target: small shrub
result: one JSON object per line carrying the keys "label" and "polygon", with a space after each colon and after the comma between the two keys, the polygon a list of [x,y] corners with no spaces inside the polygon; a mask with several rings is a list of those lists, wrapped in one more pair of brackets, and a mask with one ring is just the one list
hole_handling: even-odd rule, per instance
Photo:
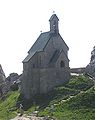
{"label": "small shrub", "polygon": [[11,85],[10,89],[13,91],[15,91],[19,89],[18,84],[14,83],[16,84]]}
{"label": "small shrub", "polygon": [[94,86],[94,84],[93,80],[89,79],[89,77],[88,76],[80,75],[79,76],[73,77],[67,85],[66,83],[66,87],[68,87],[72,89],[83,90],[85,91],[86,90]]}
{"label": "small shrub", "polygon": [[91,89],[85,92],[83,92],[70,99],[71,100],[67,101],[68,104],[70,109],[74,109],[85,108],[95,108],[95,87],[92,87]]}

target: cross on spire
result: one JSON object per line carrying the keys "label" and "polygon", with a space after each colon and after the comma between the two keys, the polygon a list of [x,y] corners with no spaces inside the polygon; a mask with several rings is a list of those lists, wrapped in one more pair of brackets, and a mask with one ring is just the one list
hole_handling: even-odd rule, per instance
{"label": "cross on spire", "polygon": [[56,11],[53,11],[53,15],[55,12]]}

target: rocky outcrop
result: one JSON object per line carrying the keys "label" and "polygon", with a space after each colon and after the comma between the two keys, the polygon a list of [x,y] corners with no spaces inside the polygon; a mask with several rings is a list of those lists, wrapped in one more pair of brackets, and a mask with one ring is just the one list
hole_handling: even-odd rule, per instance
{"label": "rocky outcrop", "polygon": [[90,63],[87,65],[86,69],[86,73],[87,73],[94,77],[95,79],[95,47],[94,45],[92,52],[91,51],[91,56]]}
{"label": "rocky outcrop", "polygon": [[5,81],[6,77],[1,65],[0,63],[0,96],[2,96],[5,90]]}
{"label": "rocky outcrop", "polygon": [[16,86],[20,83],[19,78],[20,76],[16,73],[12,73],[6,78],[5,82],[6,80],[7,90],[7,91],[11,90],[12,85],[13,86]]}

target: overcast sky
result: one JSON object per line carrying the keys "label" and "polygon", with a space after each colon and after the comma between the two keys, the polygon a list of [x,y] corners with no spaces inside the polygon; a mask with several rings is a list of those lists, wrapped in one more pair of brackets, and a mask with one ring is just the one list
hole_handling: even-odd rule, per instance
{"label": "overcast sky", "polygon": [[18,72],[16,73],[21,74],[23,70],[23,66],[22,62],[23,60],[27,55],[27,53],[30,48],[36,40],[40,34],[40,31],[44,32],[49,31],[49,21],[48,21],[50,17],[53,13],[54,10],[59,19],[59,31],[64,40],[67,44],[69,47],[69,51],[70,67],[84,67],[89,63],[91,55],[91,52],[95,43],[95,0],[0,0],[0,64],[1,64],[6,75],[7,77],[10,73],[14,72]]}

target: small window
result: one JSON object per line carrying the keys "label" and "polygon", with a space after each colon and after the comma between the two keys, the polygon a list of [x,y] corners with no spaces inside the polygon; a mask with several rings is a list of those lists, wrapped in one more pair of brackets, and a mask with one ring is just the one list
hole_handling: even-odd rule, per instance
{"label": "small window", "polygon": [[63,67],[65,67],[65,65],[64,61],[61,61],[60,64],[61,69]]}

